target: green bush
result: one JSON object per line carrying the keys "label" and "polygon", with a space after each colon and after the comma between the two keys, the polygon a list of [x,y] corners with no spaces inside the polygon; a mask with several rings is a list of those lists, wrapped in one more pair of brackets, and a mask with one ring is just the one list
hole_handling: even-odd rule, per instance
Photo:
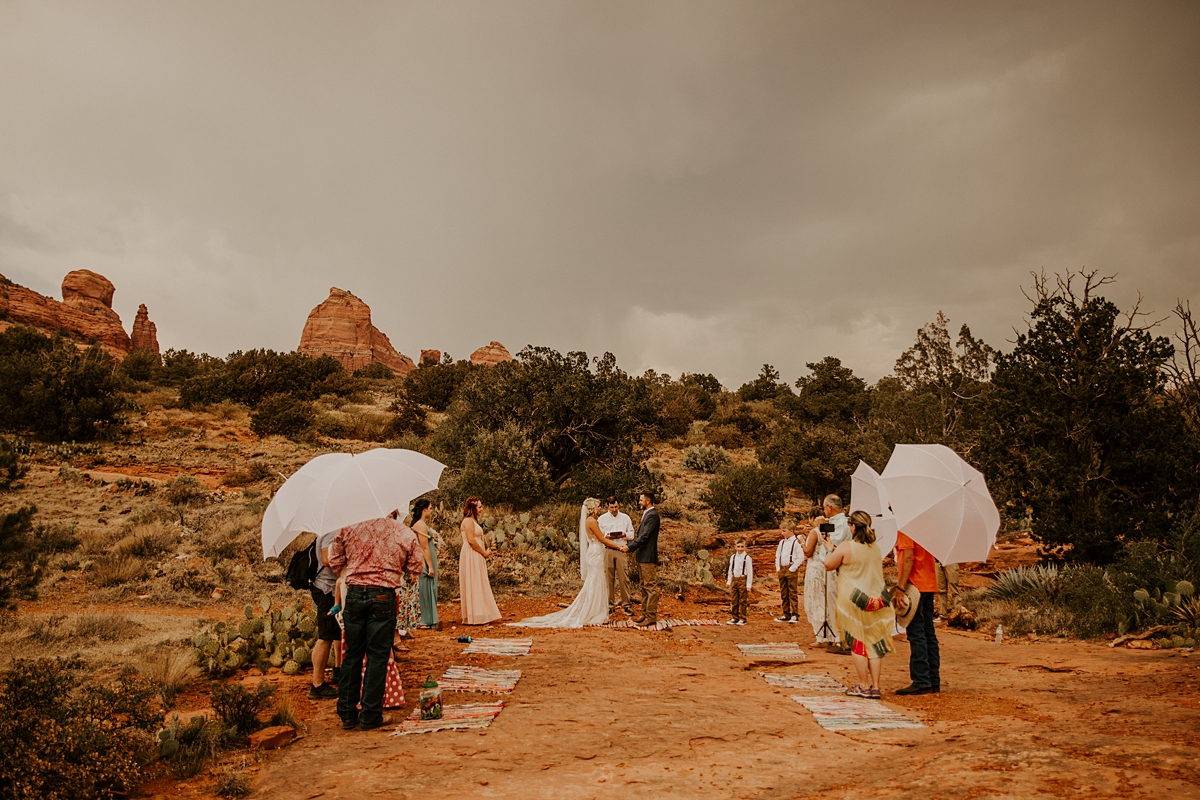
{"label": "green bush", "polygon": [[37,508],[30,504],[12,512],[0,513],[0,608],[14,609],[16,599],[36,599],[36,588],[41,578],[46,559],[40,553],[33,535],[33,518]]}
{"label": "green bush", "polygon": [[13,798],[41,798],[45,800],[74,800],[128,795],[142,783],[147,752],[153,745],[152,733],[162,716],[154,700],[155,688],[129,671],[122,674],[113,686],[82,681],[82,662],[57,660],[16,660],[3,677],[0,692],[0,795]]}
{"label": "green bush", "polygon": [[224,726],[236,737],[243,737],[259,729],[258,715],[271,707],[271,698],[275,691],[274,687],[264,681],[259,683],[252,692],[239,683],[229,683],[213,682],[211,686],[211,702],[214,710]]}
{"label": "green bush", "polygon": [[312,431],[317,421],[317,415],[312,403],[289,395],[274,395],[261,403],[251,414],[251,429],[258,436],[282,435],[294,439]]}
{"label": "green bush", "polygon": [[324,395],[347,396],[357,391],[361,385],[331,356],[315,358],[295,352],[279,353],[272,350],[252,350],[230,354],[225,360],[206,363],[192,376],[183,381],[180,392],[183,405],[189,408],[228,400],[245,404],[253,408],[277,396],[291,396],[299,400],[314,400]]}
{"label": "green bush", "polygon": [[115,359],[97,345],[81,353],[71,341],[59,335],[48,337],[31,328],[15,326],[0,332],[0,428],[15,431],[27,431],[43,439],[65,441],[88,441],[96,438],[118,422],[123,403],[118,395],[114,371]]}
{"label": "green bush", "polygon": [[131,352],[122,360],[117,368],[117,374],[129,381],[137,383],[147,383],[154,382],[162,368],[162,360],[158,354],[146,349],[139,349]]}
{"label": "green bush", "polygon": [[458,389],[476,368],[464,359],[454,363],[447,354],[441,363],[424,361],[414,370],[408,373],[405,380],[405,394],[411,402],[430,407],[437,411],[447,411]]}
{"label": "green bush", "polygon": [[729,464],[730,460],[728,455],[724,448],[711,445],[694,445],[685,449],[683,463],[685,468],[706,473],[715,473],[721,468]]}
{"label": "green bush", "polygon": [[410,396],[406,395],[397,398],[389,408],[394,415],[389,424],[388,431],[392,438],[397,438],[409,434],[423,437],[428,434],[425,411]]}
{"label": "green bush", "polygon": [[782,471],[770,466],[748,465],[725,467],[711,481],[701,497],[713,510],[717,518],[717,526],[722,531],[744,530],[772,526],[779,520],[785,501],[785,486]]}
{"label": "green bush", "polygon": [[0,436],[0,491],[8,491],[28,473],[28,467],[24,465],[16,446],[12,441]]}
{"label": "green bush", "polygon": [[477,495],[487,504],[504,503],[522,509],[531,507],[546,499],[552,491],[546,464],[523,431],[512,423],[497,431],[480,433],[467,454],[463,468],[456,485],[462,495]]}
{"label": "green bush", "polygon": [[379,362],[373,362],[352,372],[354,377],[359,378],[377,380],[392,380],[396,377],[394,372],[387,366]]}

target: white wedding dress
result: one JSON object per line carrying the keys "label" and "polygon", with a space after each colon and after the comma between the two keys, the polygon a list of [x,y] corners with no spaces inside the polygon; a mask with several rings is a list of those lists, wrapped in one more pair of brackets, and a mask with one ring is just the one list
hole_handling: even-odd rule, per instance
{"label": "white wedding dress", "polygon": [[602,623],[608,620],[608,591],[605,583],[604,554],[605,546],[592,540],[586,529],[587,514],[585,508],[581,514],[580,531],[580,566],[584,584],[571,605],[560,611],[542,616],[524,619],[507,625],[518,627],[551,628],[581,628],[588,625]]}

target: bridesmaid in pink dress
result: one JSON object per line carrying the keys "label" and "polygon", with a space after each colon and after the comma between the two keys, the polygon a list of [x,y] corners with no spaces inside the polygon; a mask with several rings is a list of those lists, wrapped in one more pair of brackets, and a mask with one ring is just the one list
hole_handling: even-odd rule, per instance
{"label": "bridesmaid in pink dress", "polygon": [[467,499],[464,509],[464,517],[461,525],[462,543],[459,566],[461,619],[463,624],[476,625],[488,623],[502,618],[491,589],[488,577],[486,560],[492,554],[483,540],[483,530],[478,521],[483,506],[477,497],[473,496]]}

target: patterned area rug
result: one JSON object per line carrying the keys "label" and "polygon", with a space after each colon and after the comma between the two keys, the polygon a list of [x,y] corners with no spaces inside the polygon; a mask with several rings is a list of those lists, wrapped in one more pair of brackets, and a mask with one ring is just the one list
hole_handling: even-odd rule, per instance
{"label": "patterned area rug", "polygon": [[720,621],[708,619],[663,619],[657,621],[654,627],[642,628],[630,620],[617,620],[586,626],[593,628],[628,629],[661,631],[674,627],[697,626],[717,626],[721,625]]}
{"label": "patterned area rug", "polygon": [[890,710],[879,701],[859,698],[820,696],[801,696],[793,695],[792,699],[812,712],[817,723],[827,730],[838,731],[872,730],[906,728],[920,728],[924,726],[895,711]]}
{"label": "patterned area rug", "polygon": [[474,639],[462,653],[467,654],[481,654],[501,656],[525,656],[529,655],[533,639],[485,639]]}
{"label": "patterned area rug", "polygon": [[844,692],[846,688],[825,674],[785,675],[780,674],[760,673],[770,685],[783,688],[798,689],[809,691]]}
{"label": "patterned area rug", "polygon": [[391,736],[399,736],[448,730],[486,728],[505,706],[501,700],[494,703],[482,704],[448,705],[443,706],[443,718],[436,720],[421,720],[419,708],[415,708],[408,718],[402,721]]}
{"label": "patterned area rug", "polygon": [[797,643],[761,643],[759,644],[738,644],[737,646],[745,656],[756,659],[771,660],[781,660],[788,661],[805,659],[805,655]]}
{"label": "patterned area rug", "polygon": [[504,693],[512,693],[521,677],[521,670],[492,670],[470,666],[450,666],[438,681],[439,686],[445,691]]}

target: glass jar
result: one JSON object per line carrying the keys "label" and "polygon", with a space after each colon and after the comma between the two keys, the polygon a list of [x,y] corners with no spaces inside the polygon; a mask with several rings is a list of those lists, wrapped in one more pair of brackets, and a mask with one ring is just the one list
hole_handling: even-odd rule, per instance
{"label": "glass jar", "polygon": [[419,700],[420,719],[425,720],[436,720],[442,718],[442,701],[441,696],[442,690],[430,674],[422,685]]}

